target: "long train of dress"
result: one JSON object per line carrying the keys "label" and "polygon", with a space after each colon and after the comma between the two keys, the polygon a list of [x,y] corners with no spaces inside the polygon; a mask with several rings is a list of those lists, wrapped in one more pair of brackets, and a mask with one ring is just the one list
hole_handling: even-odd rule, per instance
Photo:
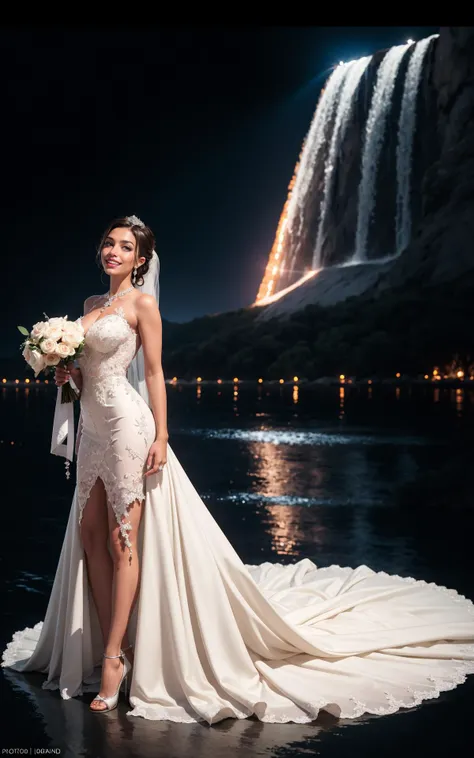
{"label": "long train of dress", "polygon": [[[129,625],[130,636],[136,648],[128,715],[182,722],[205,721],[211,724],[227,717],[246,718],[254,714],[263,721],[307,723],[317,718],[320,708],[342,718],[354,718],[364,713],[385,714],[416,705],[460,684],[474,669],[474,604],[456,591],[418,580],[375,572],[363,564],[356,568],[333,566],[319,568],[307,558],[288,565],[273,563],[245,566],[197,493],[169,444],[167,463],[162,473],[147,478],[145,505],[139,535],[141,574],[140,594]],[[79,506],[76,488],[57,570],[44,621],[16,633],[4,653],[3,665],[19,671],[41,671],[48,675],[42,687],[59,690],[65,700],[99,688],[102,639],[87,577],[78,524]]]}

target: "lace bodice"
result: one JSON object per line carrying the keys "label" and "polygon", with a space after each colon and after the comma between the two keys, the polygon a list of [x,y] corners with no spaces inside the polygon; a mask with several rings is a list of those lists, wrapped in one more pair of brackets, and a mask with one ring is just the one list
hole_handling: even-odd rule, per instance
{"label": "lace bodice", "polygon": [[[123,307],[119,306],[115,311],[99,318],[89,327],[85,335],[85,347],[78,361],[83,377],[83,381],[96,383],[106,379],[111,376],[124,375],[135,354],[137,345],[137,334],[130,325],[125,315]],[[77,320],[82,322],[82,316]]]}

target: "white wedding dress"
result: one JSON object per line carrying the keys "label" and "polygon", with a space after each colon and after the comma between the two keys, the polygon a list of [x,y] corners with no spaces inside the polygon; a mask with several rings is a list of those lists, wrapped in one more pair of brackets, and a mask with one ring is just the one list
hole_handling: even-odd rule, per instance
{"label": "white wedding dress", "polygon": [[137,497],[146,497],[138,538],[141,573],[140,593],[128,627],[135,654],[128,715],[181,722],[205,721],[211,724],[227,717],[246,718],[253,714],[264,722],[311,722],[322,708],[336,716],[353,719],[364,713],[387,714],[432,698],[464,681],[474,670],[474,605],[454,590],[410,578],[378,573],[363,565],[356,568],[333,566],[319,568],[307,558],[292,564],[244,565],[204,504],[169,445],[165,470],[145,479],[141,476],[155,430],[152,410],[127,380],[126,371],[136,351],[137,336],[120,308],[96,321],[88,330],[80,363],[83,375],[81,402],[82,433],[77,462],[77,481],[59,562],[44,621],[16,633],[3,654],[3,665],[18,671],[40,671],[47,675],[42,687],[59,690],[65,700],[99,688],[103,643],[88,580],[79,529],[80,519],[89,491],[97,476],[102,477],[117,520],[127,538],[127,505]]}

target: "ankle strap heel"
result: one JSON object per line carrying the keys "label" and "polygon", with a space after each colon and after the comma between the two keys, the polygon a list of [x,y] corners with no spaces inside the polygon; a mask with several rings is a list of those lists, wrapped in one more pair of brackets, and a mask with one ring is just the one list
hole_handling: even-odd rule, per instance
{"label": "ankle strap heel", "polygon": [[131,665],[122,649],[118,655],[109,655],[103,654],[103,658],[115,659],[119,658],[123,660],[123,670],[121,679],[114,695],[108,697],[104,697],[99,694],[93,700],[99,700],[104,702],[106,707],[100,709],[90,708],[90,710],[96,713],[101,713],[110,711],[117,707],[119,694],[123,684],[126,692],[127,692],[128,679],[128,675],[131,669]]}

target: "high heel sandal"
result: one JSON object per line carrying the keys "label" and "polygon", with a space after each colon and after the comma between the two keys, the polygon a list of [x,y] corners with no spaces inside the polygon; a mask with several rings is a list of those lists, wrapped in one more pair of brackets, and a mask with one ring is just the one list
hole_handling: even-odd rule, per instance
{"label": "high heel sandal", "polygon": [[125,653],[125,651],[133,648],[133,644],[131,644],[126,647],[127,648],[122,648],[121,651],[123,653]]}
{"label": "high heel sandal", "polygon": [[[92,712],[101,713],[110,711],[116,708],[118,703],[119,694],[123,683],[124,685],[125,697],[127,693],[128,675],[132,667],[128,659],[124,654],[124,650],[121,650],[119,655],[111,656],[103,654],[103,658],[122,658],[124,666],[121,678],[117,689],[114,695],[107,697],[101,696],[100,694],[96,695],[91,703],[95,700],[99,700],[105,702],[106,706],[105,708],[97,709],[89,707]],[[127,649],[132,646],[128,646]]]}

